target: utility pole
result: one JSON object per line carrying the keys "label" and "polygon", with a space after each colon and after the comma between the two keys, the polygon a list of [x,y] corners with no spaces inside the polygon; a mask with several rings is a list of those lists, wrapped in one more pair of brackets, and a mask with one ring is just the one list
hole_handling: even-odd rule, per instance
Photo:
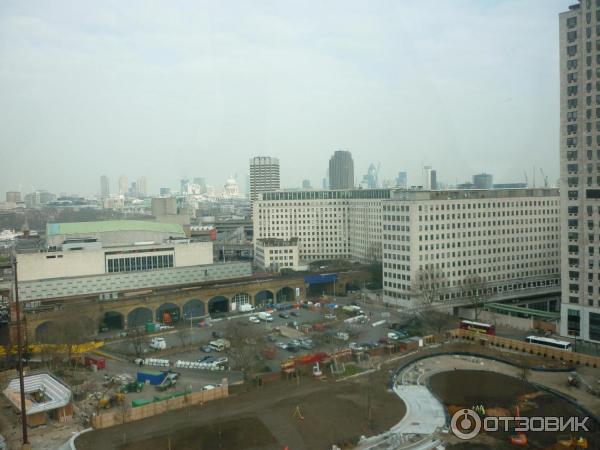
{"label": "utility pole", "polygon": [[19,301],[18,286],[17,263],[16,253],[12,255],[12,264],[14,275],[14,296],[16,313],[17,327],[17,344],[18,368],[20,387],[21,420],[22,426],[22,438],[23,448],[30,448],[28,440],[27,427],[27,421],[25,395],[24,379],[23,374],[23,368],[21,327],[20,306]]}

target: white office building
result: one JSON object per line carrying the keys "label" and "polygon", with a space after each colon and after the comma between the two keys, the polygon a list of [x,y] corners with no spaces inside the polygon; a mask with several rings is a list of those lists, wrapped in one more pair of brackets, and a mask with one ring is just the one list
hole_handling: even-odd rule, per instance
{"label": "white office building", "polygon": [[464,295],[464,282],[475,275],[481,277],[494,293],[537,287],[560,285],[560,219],[558,189],[532,189],[463,190],[443,191],[395,191],[391,199],[383,204],[383,270],[384,298],[400,300],[396,302],[413,307],[419,300],[415,283],[420,270],[436,274],[441,280],[440,301],[450,301]]}

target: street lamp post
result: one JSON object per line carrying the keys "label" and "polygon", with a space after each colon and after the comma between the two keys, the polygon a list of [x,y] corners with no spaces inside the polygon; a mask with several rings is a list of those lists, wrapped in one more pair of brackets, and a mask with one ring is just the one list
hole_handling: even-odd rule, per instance
{"label": "street lamp post", "polygon": [[20,309],[18,289],[17,262],[16,255],[12,255],[12,264],[14,276],[14,295],[16,315],[17,325],[17,348],[18,364],[17,364],[19,376],[20,388],[21,422],[22,426],[22,438],[23,448],[29,448],[27,428],[27,421],[25,395],[23,371],[23,356],[21,330],[21,324]]}

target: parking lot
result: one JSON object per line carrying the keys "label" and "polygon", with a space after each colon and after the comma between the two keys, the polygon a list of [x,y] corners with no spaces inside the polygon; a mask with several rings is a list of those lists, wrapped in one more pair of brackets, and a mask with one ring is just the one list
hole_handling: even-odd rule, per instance
{"label": "parking lot", "polygon": [[[368,305],[349,297],[338,297],[302,305],[280,304],[270,311],[272,322],[259,319],[265,312],[251,311],[205,321],[202,327],[183,323],[155,334],[144,336],[142,342],[129,336],[107,343],[105,350],[119,355],[128,361],[123,363],[122,369],[132,371],[141,369],[133,364],[136,342],[142,352],[141,359],[150,358],[168,360],[168,366],[153,368],[157,370],[171,369],[182,373],[182,383],[195,390],[201,388],[203,383],[213,383],[225,376],[232,383],[241,380],[240,373],[230,369],[229,364],[221,364],[224,370],[186,369],[181,367],[210,358],[229,358],[229,349],[219,352],[206,348],[211,341],[221,337],[227,338],[228,327],[246,327],[262,338],[256,349],[256,355],[264,364],[264,370],[280,371],[281,362],[293,357],[318,352],[334,352],[342,348],[363,348],[376,346],[388,338],[390,324],[400,322],[401,318],[398,312]],[[149,343],[155,335],[164,338],[166,348],[158,351],[150,347]],[[353,304],[355,311],[346,311],[344,307]]]}

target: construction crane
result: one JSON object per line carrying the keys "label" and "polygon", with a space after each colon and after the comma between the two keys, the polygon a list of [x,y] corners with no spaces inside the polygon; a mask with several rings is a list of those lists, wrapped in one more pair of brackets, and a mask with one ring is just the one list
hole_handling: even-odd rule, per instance
{"label": "construction crane", "polygon": [[542,168],[540,167],[539,169],[542,176],[543,181],[544,183],[544,187],[547,188],[548,188],[548,178],[545,174]]}
{"label": "construction crane", "polygon": [[524,171],[525,181],[526,186],[528,187],[528,177],[526,171]]}

